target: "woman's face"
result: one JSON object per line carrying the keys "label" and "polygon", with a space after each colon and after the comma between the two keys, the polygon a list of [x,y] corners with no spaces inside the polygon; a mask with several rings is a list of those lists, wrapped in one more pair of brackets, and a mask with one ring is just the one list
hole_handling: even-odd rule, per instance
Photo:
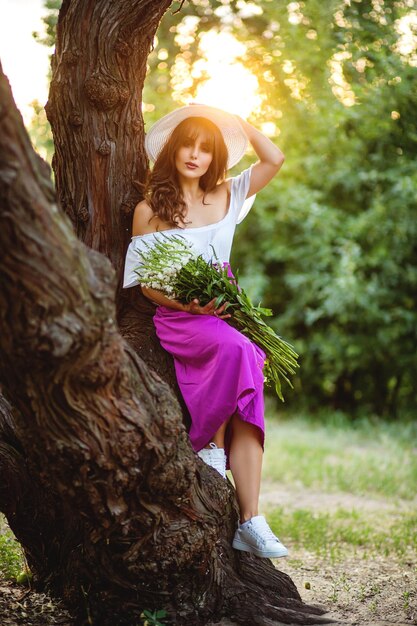
{"label": "woman's face", "polygon": [[187,178],[199,178],[206,173],[213,159],[213,154],[205,133],[200,131],[195,137],[185,137],[181,145],[178,149],[175,156],[175,164],[179,174]]}

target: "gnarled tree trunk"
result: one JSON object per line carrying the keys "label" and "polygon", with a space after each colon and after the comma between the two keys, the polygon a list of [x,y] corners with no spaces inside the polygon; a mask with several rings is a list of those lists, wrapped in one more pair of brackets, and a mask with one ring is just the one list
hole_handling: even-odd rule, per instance
{"label": "gnarled tree trunk", "polygon": [[[137,623],[142,610],[165,608],[172,624],[203,624],[226,615],[241,624],[324,623],[321,609],[303,605],[292,581],[268,562],[230,548],[238,514],[232,487],[193,454],[183,422],[183,413],[169,386],[153,370],[172,383],[172,366],[150,332],[152,308],[141,303],[135,288],[122,298],[118,284],[134,206],[146,168],[140,101],[147,56],[159,19],[171,2],[142,0],[64,0],[61,11],[48,114],[52,123],[57,150],[54,162],[59,200],[57,204],[45,165],[33,151],[3,73],[0,77],[0,356],[0,378],[4,395],[0,397],[0,507],[25,550],[37,585],[57,593],[82,617],[88,614],[100,626]],[[118,323],[115,296],[120,304]]]}

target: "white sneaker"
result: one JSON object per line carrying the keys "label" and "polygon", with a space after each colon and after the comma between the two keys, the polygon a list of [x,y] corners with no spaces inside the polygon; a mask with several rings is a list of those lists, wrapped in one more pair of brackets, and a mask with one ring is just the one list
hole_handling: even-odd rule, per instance
{"label": "white sneaker", "polygon": [[204,448],[200,450],[197,454],[205,463],[209,465],[215,469],[220,473],[223,478],[226,478],[226,456],[225,452],[223,448],[218,448],[212,441],[209,448]]}
{"label": "white sneaker", "polygon": [[259,557],[272,558],[284,557],[288,555],[288,550],[274,534],[263,516],[256,516],[251,518],[248,522],[241,524],[235,533],[234,539],[232,544],[235,549],[252,553]]}

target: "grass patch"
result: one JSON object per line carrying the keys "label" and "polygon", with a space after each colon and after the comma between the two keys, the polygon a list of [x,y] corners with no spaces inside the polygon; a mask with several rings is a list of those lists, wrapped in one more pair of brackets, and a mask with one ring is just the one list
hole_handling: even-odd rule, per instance
{"label": "grass patch", "polygon": [[12,532],[6,526],[2,520],[0,520],[0,578],[15,579],[24,568],[25,564],[23,554],[20,545],[15,538]]}
{"label": "grass patch", "polygon": [[374,523],[370,517],[355,510],[349,511],[341,508],[334,512],[314,512],[309,510],[301,509],[286,513],[281,507],[268,512],[267,517],[272,529],[282,540],[284,544],[291,543],[317,555],[338,559],[350,549],[359,549],[369,556],[376,554],[387,556],[391,554],[395,554],[401,557],[411,552],[417,555],[417,513],[407,513],[399,520],[393,520],[388,517],[383,519],[379,518],[379,524]]}
{"label": "grass patch", "polygon": [[340,491],[360,495],[367,495],[371,494],[390,498],[414,499],[417,480],[417,445],[416,426],[411,423],[375,423],[365,420],[352,424],[340,416],[325,423],[299,417],[284,422],[270,417],[268,424],[263,477],[268,480],[292,485],[297,484],[328,492]]}

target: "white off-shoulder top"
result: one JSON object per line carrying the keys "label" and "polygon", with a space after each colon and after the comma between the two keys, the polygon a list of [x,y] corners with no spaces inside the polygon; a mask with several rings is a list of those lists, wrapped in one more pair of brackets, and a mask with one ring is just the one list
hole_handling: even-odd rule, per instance
{"label": "white off-shoulder top", "polygon": [[[215,223],[199,227],[174,228],[132,237],[126,254],[123,287],[128,288],[139,284],[140,280],[138,275],[134,270],[140,268],[140,256],[136,253],[146,250],[146,245],[170,235],[180,235],[190,242],[198,255],[202,255],[207,262],[216,258],[221,262],[229,262],[230,254],[236,225],[244,219],[252,206],[256,195],[246,199],[249,188],[252,165],[239,175],[231,179],[231,187],[229,208],[225,217]],[[214,257],[213,249],[214,249],[216,257]]]}

